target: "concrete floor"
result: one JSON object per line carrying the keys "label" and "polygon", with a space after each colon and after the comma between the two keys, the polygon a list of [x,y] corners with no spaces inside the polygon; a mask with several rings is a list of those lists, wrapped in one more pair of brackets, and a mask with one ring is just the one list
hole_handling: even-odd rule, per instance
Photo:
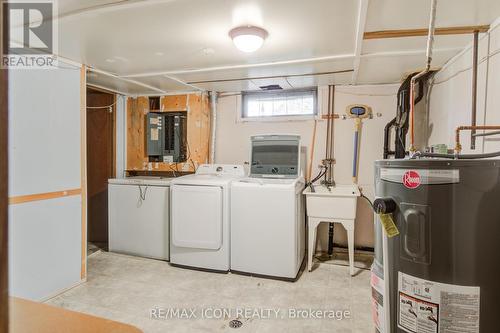
{"label": "concrete floor", "polygon": [[[351,278],[348,274],[348,267],[317,263],[314,272],[304,272],[298,281],[294,283],[229,274],[220,274],[196,271],[172,267],[164,262],[104,252],[96,252],[88,258],[88,282],[72,289],[48,301],[49,304],[134,325],[146,332],[305,332],[349,332],[370,333],[374,331],[371,319],[370,300],[369,270],[359,270],[357,275]],[[346,315],[344,311],[349,311],[349,318],[341,319],[304,319],[290,318],[296,309],[324,310],[325,316],[340,315]],[[167,310],[172,309],[186,310],[185,314],[192,314],[188,309],[193,309],[197,317],[189,319],[175,318],[166,319],[165,313],[157,312],[161,318],[151,320],[151,309]],[[238,310],[243,326],[237,329],[229,327],[229,322],[237,317]],[[206,317],[219,317],[219,310],[227,313],[219,319],[211,319]],[[245,315],[241,316],[241,311],[249,311]]]}

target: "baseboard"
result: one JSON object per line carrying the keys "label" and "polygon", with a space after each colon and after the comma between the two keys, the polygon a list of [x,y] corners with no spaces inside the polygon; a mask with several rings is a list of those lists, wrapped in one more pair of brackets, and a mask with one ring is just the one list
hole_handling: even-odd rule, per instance
{"label": "baseboard", "polygon": [[87,279],[85,278],[83,279],[80,280],[80,281],[73,285],[69,287],[63,289],[47,297],[41,299],[39,302],[43,303],[47,302],[52,299],[53,299],[66,292],[72,289],[81,285],[86,282],[87,282]]}

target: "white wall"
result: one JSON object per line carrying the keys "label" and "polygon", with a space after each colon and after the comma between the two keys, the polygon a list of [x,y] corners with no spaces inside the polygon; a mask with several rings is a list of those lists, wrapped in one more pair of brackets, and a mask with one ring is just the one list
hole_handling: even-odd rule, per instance
{"label": "white wall", "polygon": [[116,114],[116,155],[116,178],[121,178],[125,177],[126,161],[127,142],[126,144],[127,135],[126,112],[127,97],[122,95],[116,95],[116,108],[115,106]]}
{"label": "white wall", "polygon": [[[308,158],[311,150],[314,120],[293,121],[239,122],[237,117],[240,110],[240,96],[219,97],[218,105],[216,143],[216,163],[234,163],[241,164],[249,160],[250,136],[255,134],[270,133],[292,133],[301,135],[303,146],[307,146]],[[381,159],[383,151],[383,127],[395,116],[397,85],[383,85],[379,86],[336,86],[335,103],[335,113],[343,113],[348,105],[357,103],[371,105],[375,114],[379,113],[383,116],[364,121],[361,141],[361,145],[359,185],[363,188],[366,195],[373,199],[373,162],[377,159]],[[335,143],[335,157],[337,161],[334,171],[335,181],[340,184],[348,184],[352,182],[351,176],[353,149],[353,134],[354,124],[352,120],[336,120],[334,137]],[[373,247],[373,214],[368,204],[360,198],[356,228],[355,241],[358,246]],[[317,124],[316,142],[314,146],[313,177],[318,171],[318,166],[325,155],[326,121],[320,119]],[[327,247],[327,225],[323,224],[321,228],[319,245],[322,250]],[[335,242],[346,244],[346,236],[342,227],[337,226],[335,230]],[[321,105],[325,105],[326,94],[323,94]]]}
{"label": "white wall", "polygon": [[[471,91],[472,65],[472,54],[471,45],[468,48],[447,63],[440,72],[436,74],[430,98],[429,124],[432,130],[429,140],[430,144],[445,143],[450,148],[454,148],[455,128],[461,125],[471,125],[471,105],[472,95]],[[477,98],[477,124],[500,125],[500,101],[497,96],[500,88],[500,19],[490,26],[490,33],[480,36],[479,53],[478,85]],[[500,136],[483,138],[477,138],[475,153],[496,151],[500,150]],[[465,131],[460,135],[464,153],[472,152],[470,148],[470,131]]]}
{"label": "white wall", "polygon": [[[49,70],[10,70],[9,75],[9,196],[13,197],[81,188],[80,69],[66,64],[60,64],[65,69]],[[81,197],[77,195],[47,200],[22,203],[9,206],[9,287],[10,295],[36,300],[44,299],[80,282],[82,250],[81,236]]]}

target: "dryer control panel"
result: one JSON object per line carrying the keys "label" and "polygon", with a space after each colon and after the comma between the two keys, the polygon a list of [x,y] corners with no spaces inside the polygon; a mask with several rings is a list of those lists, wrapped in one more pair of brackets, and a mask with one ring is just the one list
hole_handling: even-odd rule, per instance
{"label": "dryer control panel", "polygon": [[245,175],[244,167],[241,165],[216,164],[215,164],[201,164],[196,171],[196,174],[223,175],[228,175],[242,177]]}

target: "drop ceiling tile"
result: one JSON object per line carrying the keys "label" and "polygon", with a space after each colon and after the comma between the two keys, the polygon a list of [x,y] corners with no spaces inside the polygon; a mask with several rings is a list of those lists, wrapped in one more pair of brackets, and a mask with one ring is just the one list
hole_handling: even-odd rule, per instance
{"label": "drop ceiling tile", "polygon": [[157,75],[159,76],[141,77],[133,78],[133,80],[138,81],[145,84],[156,87],[160,89],[168,92],[181,91],[193,91],[198,90],[193,87],[179,82],[162,75]]}
{"label": "drop ceiling tile", "polygon": [[128,95],[138,95],[159,94],[160,92],[131,82],[125,81],[115,77],[93,72],[87,72],[87,83],[94,86],[107,89],[118,92]]}
{"label": "drop ceiling tile", "polygon": [[[402,78],[411,72],[423,70],[425,66],[425,54],[421,55],[393,56],[369,57],[362,57],[358,77],[357,84],[363,84],[397,83],[401,82]],[[434,52],[432,66],[434,68],[438,68],[444,65],[448,60],[454,56],[457,52],[445,51],[447,52]]]}

